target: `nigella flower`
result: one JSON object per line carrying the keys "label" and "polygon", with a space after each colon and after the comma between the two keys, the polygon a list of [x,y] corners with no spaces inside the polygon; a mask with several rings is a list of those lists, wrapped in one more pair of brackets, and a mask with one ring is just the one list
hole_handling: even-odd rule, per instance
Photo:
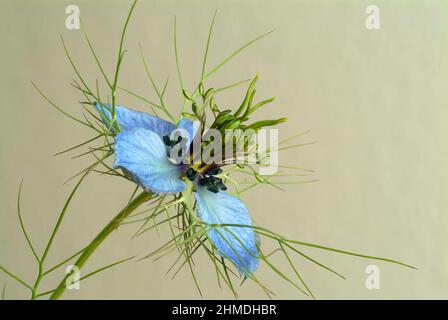
{"label": "nigella flower", "polygon": [[222,171],[217,167],[204,174],[197,172],[187,164],[174,162],[169,157],[166,149],[183,139],[170,140],[176,130],[184,130],[187,134],[184,142],[188,148],[198,131],[192,120],[185,118],[181,119],[177,126],[167,121],[143,112],[136,111],[120,106],[115,106],[115,118],[118,129],[112,120],[112,112],[109,106],[96,103],[96,108],[100,113],[103,121],[111,133],[116,134],[114,146],[115,158],[114,169],[120,168],[145,190],[158,194],[171,194],[183,192],[187,189],[187,180],[192,181],[195,195],[199,219],[210,225],[229,225],[225,227],[213,228],[207,232],[208,236],[222,256],[231,260],[242,274],[248,276],[256,270],[259,264],[258,257],[257,240],[247,208],[239,199],[227,193],[225,185],[216,175]]}

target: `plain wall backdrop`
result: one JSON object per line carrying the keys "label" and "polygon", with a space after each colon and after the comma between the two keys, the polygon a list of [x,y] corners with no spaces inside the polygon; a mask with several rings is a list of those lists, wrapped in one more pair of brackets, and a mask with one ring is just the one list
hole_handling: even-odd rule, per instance
{"label": "plain wall backdrop", "polygon": [[[243,198],[257,224],[296,239],[400,260],[418,267],[417,271],[389,264],[305,248],[306,252],[345,275],[345,281],[299,257],[294,260],[313,292],[321,299],[385,299],[448,298],[448,219],[446,198],[448,190],[447,142],[448,92],[448,3],[444,1],[198,1],[148,1],[139,1],[129,26],[125,46],[127,50],[119,84],[156,101],[145,74],[137,45],[141,43],[159,85],[170,75],[167,97],[168,104],[174,113],[180,109],[182,98],[177,81],[173,47],[173,15],[177,16],[179,47],[186,85],[190,88],[197,84],[209,25],[215,9],[219,9],[210,50],[209,68],[256,35],[275,29],[274,33],[246,50],[206,83],[215,87],[259,75],[258,98],[276,96],[277,100],[261,112],[267,118],[289,117],[289,122],[280,126],[280,139],[311,128],[311,133],[297,141],[318,143],[281,154],[280,163],[302,166],[315,170],[311,176],[317,183],[285,186],[286,192],[264,185],[248,192]],[[131,1],[7,1],[0,1],[0,37],[1,41],[0,78],[1,115],[0,120],[0,264],[16,272],[31,283],[37,274],[33,258],[20,231],[16,211],[16,198],[20,180],[24,179],[22,206],[24,219],[32,239],[41,253],[59,212],[74,183],[62,184],[92,160],[52,155],[92,136],[91,132],[52,109],[32,88],[29,80],[35,81],[46,94],[72,114],[81,115],[80,94],[69,85],[75,76],[64,54],[60,39],[62,34],[81,70],[91,84],[101,75],[80,31],[65,29],[65,7],[70,4],[78,4],[85,27],[108,74],[113,73],[121,30]],[[112,298],[139,299],[200,298],[187,268],[174,279],[165,274],[176,256],[172,255],[160,260],[125,264],[82,282],[80,290],[67,291],[63,297],[69,299]],[[119,178],[91,175],[73,201],[47,262],[50,266],[85,246],[112,216],[125,205],[133,188],[132,184]],[[142,256],[168,240],[167,228],[129,241],[137,226],[123,226],[108,239],[88,263],[83,273],[134,254]],[[232,299],[231,291],[218,289],[213,267],[206,256],[200,255],[196,262],[197,273],[205,298]],[[307,298],[264,266],[256,273],[283,299]],[[381,290],[369,290],[365,288],[366,266],[379,265],[381,273]],[[380,8],[381,26],[380,30],[367,30],[365,8],[374,2]],[[6,298],[28,298],[28,291],[0,273],[0,284],[7,280]],[[267,298],[257,285],[247,282],[239,290],[241,299]],[[221,96],[220,103],[235,106],[246,90],[240,86]],[[118,96],[118,103],[142,110],[149,110],[146,104],[121,91]],[[43,290],[50,289],[65,273],[61,269],[41,285]],[[286,269],[288,263],[278,256],[275,261]]]}

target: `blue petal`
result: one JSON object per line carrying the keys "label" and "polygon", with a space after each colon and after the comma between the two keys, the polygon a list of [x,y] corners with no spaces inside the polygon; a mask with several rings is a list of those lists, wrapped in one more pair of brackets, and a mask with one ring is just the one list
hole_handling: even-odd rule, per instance
{"label": "blue petal", "polygon": [[183,118],[179,121],[178,125],[178,129],[180,129],[185,130],[188,134],[188,138],[189,138],[186,144],[188,150],[189,147],[191,142],[192,142],[196,135],[198,131],[199,127],[199,121],[193,121],[189,119],[185,118]]}
{"label": "blue petal", "polygon": [[130,173],[135,180],[139,184],[147,190],[157,193],[175,193],[183,191],[187,185],[179,178],[181,174],[180,168],[169,161],[167,157],[165,145],[160,137],[155,133],[150,130],[143,128],[138,128],[124,131],[123,131],[115,137],[115,168],[119,167]]}
{"label": "blue petal", "polygon": [[[230,259],[238,268],[240,272],[246,275],[250,275],[257,269],[259,264],[258,257],[257,240],[253,228],[249,227],[228,226],[225,231],[222,227],[208,231],[208,235],[223,256]],[[252,222],[247,209],[243,203],[237,198],[222,191],[218,193],[213,193],[209,191],[204,187],[198,186],[195,194],[197,201],[198,210],[200,219],[209,224],[236,224],[248,226],[252,226]]]}
{"label": "blue petal", "polygon": [[[145,128],[152,131],[161,137],[165,135],[170,135],[175,128],[174,124],[162,119],[143,112],[137,111],[120,106],[116,106],[116,119],[121,131],[137,128]],[[111,107],[109,104],[104,105],[97,102],[96,101],[95,106],[101,116],[103,123],[115,134],[114,129],[110,128],[110,124],[112,116]]]}

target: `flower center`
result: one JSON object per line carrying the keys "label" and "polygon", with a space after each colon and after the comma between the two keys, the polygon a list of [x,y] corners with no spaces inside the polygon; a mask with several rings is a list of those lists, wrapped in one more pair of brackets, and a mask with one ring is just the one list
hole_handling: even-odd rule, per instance
{"label": "flower center", "polygon": [[187,169],[186,174],[187,178],[191,181],[197,180],[199,185],[206,187],[209,192],[217,193],[221,190],[225,191],[227,188],[221,178],[217,177],[223,170],[218,167],[214,168],[205,173],[201,173],[196,171],[191,167]]}

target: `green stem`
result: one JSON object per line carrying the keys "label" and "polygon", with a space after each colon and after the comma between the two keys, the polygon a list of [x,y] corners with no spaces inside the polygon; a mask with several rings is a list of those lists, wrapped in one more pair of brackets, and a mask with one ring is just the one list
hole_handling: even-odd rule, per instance
{"label": "green stem", "polygon": [[190,225],[194,223],[198,223],[200,221],[199,220],[195,214],[194,211],[192,204],[193,183],[187,179],[184,179],[185,183],[187,184],[187,188],[182,192],[182,194],[184,201],[183,201],[189,214],[189,221]]}
{"label": "green stem", "polygon": [[[94,239],[87,248],[81,255],[78,259],[74,265],[80,269],[81,269],[90,257],[101,244],[110,234],[113,231],[119,226],[121,222],[143,203],[151,199],[154,195],[150,193],[144,191],[137,196],[108,223]],[[49,299],[54,300],[59,299],[61,295],[62,295],[66,288],[66,282],[69,276],[70,275],[66,275],[55,290]]]}

